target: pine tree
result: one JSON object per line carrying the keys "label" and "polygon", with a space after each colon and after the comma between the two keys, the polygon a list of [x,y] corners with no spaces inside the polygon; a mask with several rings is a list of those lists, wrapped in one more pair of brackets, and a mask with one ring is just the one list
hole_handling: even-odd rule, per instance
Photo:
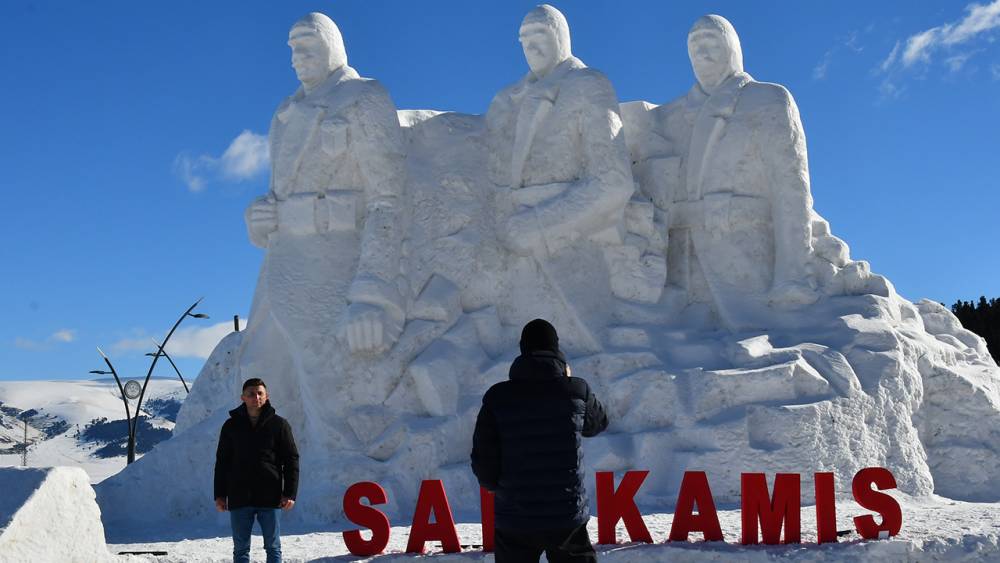
{"label": "pine tree", "polygon": [[985,296],[980,296],[977,303],[959,300],[950,308],[965,328],[977,334],[985,339],[990,353],[995,360],[1000,357],[1000,298],[992,298],[988,300]]}

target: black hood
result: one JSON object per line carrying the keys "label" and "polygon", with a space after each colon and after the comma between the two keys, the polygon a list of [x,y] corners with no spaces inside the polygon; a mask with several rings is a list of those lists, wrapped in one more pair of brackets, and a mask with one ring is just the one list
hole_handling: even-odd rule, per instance
{"label": "black hood", "polygon": [[560,351],[539,350],[522,354],[515,359],[510,368],[509,376],[510,380],[525,380],[554,377],[565,377],[567,366],[565,357]]}

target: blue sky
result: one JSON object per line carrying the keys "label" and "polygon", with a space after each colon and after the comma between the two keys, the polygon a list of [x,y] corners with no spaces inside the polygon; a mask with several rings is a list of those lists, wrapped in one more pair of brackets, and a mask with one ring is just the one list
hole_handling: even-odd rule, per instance
{"label": "blue sky", "polygon": [[[352,67],[386,85],[398,107],[483,113],[495,92],[527,70],[516,39],[520,19],[536,2],[225,1],[127,2],[31,2],[12,0],[0,7],[0,106],[2,110],[0,244],[0,379],[79,378],[102,365],[94,347],[103,346],[126,377],[140,377],[147,364],[142,356],[191,302],[204,295],[201,309],[211,320],[186,320],[173,354],[188,378],[195,376],[213,339],[229,330],[233,314],[247,315],[262,254],[247,241],[242,212],[252,198],[266,191],[268,171],[261,141],[276,105],[297,86],[285,42],[290,24],[309,11],[324,11],[341,26]],[[859,257],[890,278],[903,296],[945,301],[1000,295],[997,169],[1000,130],[1000,0],[980,2],[668,2],[619,0],[555,2],[570,22],[575,55],[609,75],[621,99],[664,103],[686,92],[693,80],[685,49],[686,31],[698,16],[713,12],[728,17],[740,34],[747,69],[756,79],[786,84],[799,104],[808,140],[815,207]],[[156,374],[170,376],[169,365],[160,365]]]}

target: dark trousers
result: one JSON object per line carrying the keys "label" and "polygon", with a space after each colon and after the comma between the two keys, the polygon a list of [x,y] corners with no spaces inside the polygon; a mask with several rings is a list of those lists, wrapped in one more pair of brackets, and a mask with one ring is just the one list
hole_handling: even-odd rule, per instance
{"label": "dark trousers", "polygon": [[496,563],[537,563],[541,555],[544,551],[549,563],[573,563],[596,562],[597,558],[584,524],[576,528],[548,531],[495,530],[494,549]]}

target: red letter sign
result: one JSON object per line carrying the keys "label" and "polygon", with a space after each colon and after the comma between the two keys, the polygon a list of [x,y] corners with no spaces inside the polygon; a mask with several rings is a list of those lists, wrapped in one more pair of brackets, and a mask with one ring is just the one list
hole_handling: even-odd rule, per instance
{"label": "red letter sign", "polygon": [[626,471],[618,490],[614,490],[614,476],[612,472],[597,472],[596,476],[597,496],[598,544],[615,544],[617,539],[615,529],[618,521],[623,519],[630,540],[652,543],[652,539],[639,511],[634,502],[634,497],[649,471]]}
{"label": "red letter sign", "polygon": [[348,488],[344,495],[343,502],[344,514],[351,522],[372,529],[372,538],[366,541],[362,538],[360,530],[352,530],[343,532],[344,541],[351,554],[359,556],[369,556],[382,553],[390,540],[390,522],[386,515],[377,509],[361,503],[361,498],[367,498],[372,505],[387,503],[386,492],[375,482],[358,482]]}
{"label": "red letter sign", "polygon": [[834,472],[824,472],[814,474],[816,510],[817,532],[817,543],[837,542],[835,492],[835,483]]}
{"label": "red letter sign", "polygon": [[483,487],[480,488],[481,504],[481,521],[483,549],[484,552],[494,552],[494,534],[495,530],[494,517],[494,494]]}
{"label": "red letter sign", "polygon": [[[412,522],[406,550],[409,553],[423,554],[425,541],[440,541],[444,552],[449,553],[460,552],[460,545],[453,518],[443,485],[442,480],[424,480],[421,485]],[[435,522],[431,524],[430,517],[433,511]]]}
{"label": "red letter sign", "polygon": [[[699,531],[703,533],[705,541],[723,541],[723,536],[708,481],[706,473],[701,471],[688,471],[684,474],[679,490],[677,503],[669,537],[670,541],[687,541],[689,534],[693,531]],[[698,508],[698,516],[692,515],[696,503]]]}
{"label": "red letter sign", "polygon": [[763,473],[743,473],[741,477],[741,494],[742,544],[758,544],[758,522],[759,520],[764,544],[778,544],[783,522],[784,524],[784,543],[800,543],[800,474],[776,474],[773,500],[768,494],[766,478]]}
{"label": "red letter sign", "polygon": [[901,527],[902,521],[902,515],[900,505],[890,496],[872,489],[873,484],[880,490],[892,489],[897,487],[894,477],[888,469],[875,467],[861,469],[855,476],[852,483],[852,492],[857,503],[863,507],[880,513],[883,519],[881,526],[876,524],[873,516],[867,515],[854,518],[855,527],[860,535],[866,539],[878,539],[880,531],[888,531],[889,536],[897,535]]}

